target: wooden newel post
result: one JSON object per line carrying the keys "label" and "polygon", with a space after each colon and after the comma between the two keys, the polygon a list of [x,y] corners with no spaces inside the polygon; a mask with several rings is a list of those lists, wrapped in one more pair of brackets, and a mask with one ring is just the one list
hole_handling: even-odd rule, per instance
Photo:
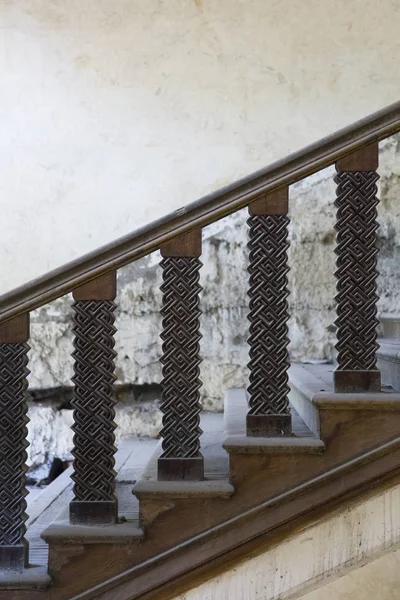
{"label": "wooden newel post", "polygon": [[116,306],[113,301],[116,295],[116,272],[112,271],[73,290],[73,295],[75,302],[73,306],[75,312],[73,332],[75,336],[74,343],[74,397],[72,403],[74,410],[74,447],[73,451],[74,461],[74,498],[70,504],[70,521],[74,524],[111,524],[117,521],[117,501],[115,495],[115,485],[114,456],[116,449],[114,445],[115,417],[113,386],[115,380],[114,369],[114,359],[116,355],[114,348],[114,311]]}
{"label": "wooden newel post", "polygon": [[22,571],[28,564],[28,543],[25,538],[26,504],[25,498],[28,492],[25,487],[26,460],[28,411],[27,395],[28,356],[29,346],[26,342],[29,338],[29,314],[22,314],[0,325],[0,500],[0,568]]}
{"label": "wooden newel post", "polygon": [[288,396],[289,389],[287,371],[289,367],[288,343],[288,284],[287,275],[289,270],[287,258],[288,244],[288,187],[282,187],[249,204],[249,265],[248,269],[250,276],[248,294],[250,298],[249,308],[250,334],[248,342],[250,346],[250,374],[248,391],[249,397],[249,411],[247,415],[247,436],[291,436],[292,427]]}
{"label": "wooden newel post", "polygon": [[378,142],[365,147],[337,161],[335,181],[337,185],[337,195],[335,203],[337,210],[337,219],[335,227],[337,234],[337,244],[335,252],[337,256],[337,300],[337,334],[338,366],[334,375],[335,391],[342,392],[381,391],[380,373],[377,369],[376,352],[378,348],[376,328],[378,324],[377,313],[377,247],[376,232],[379,226],[377,222],[377,206],[379,202],[377,195]]}
{"label": "wooden newel post", "polygon": [[202,384],[199,378],[201,360],[199,343],[201,338],[199,296],[201,289],[199,280],[202,233],[200,229],[177,237],[161,247],[163,278],[163,301],[161,313],[163,317],[162,326],[163,354],[161,361],[163,366],[162,397],[163,427],[161,431],[163,452],[158,461],[158,480],[202,480],[204,475],[204,460],[200,452],[200,416],[201,410],[199,390]]}

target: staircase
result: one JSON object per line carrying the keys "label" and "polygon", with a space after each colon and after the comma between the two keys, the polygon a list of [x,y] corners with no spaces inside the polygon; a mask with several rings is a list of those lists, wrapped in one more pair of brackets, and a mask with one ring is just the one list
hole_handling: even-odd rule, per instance
{"label": "staircase", "polygon": [[[384,340],[377,344],[377,193],[379,141],[400,131],[400,102],[124,238],[0,297],[0,429],[1,457],[0,480],[0,599],[62,600],[171,598],[239,560],[283,539],[297,527],[322,518],[354,499],[397,484],[400,471],[400,418],[399,319],[383,316]],[[337,248],[337,365],[291,365],[288,350],[288,234],[289,186],[332,163],[336,165]],[[248,205],[249,212],[249,388],[227,390],[223,415],[202,414],[200,399],[201,380],[200,331],[201,306],[199,277],[203,227]],[[114,314],[117,296],[116,269],[156,250],[161,251],[163,331],[162,431],[159,445],[132,440],[114,448]],[[26,514],[25,481],[29,312],[71,291],[74,298],[74,465],[31,504],[29,519]]]}

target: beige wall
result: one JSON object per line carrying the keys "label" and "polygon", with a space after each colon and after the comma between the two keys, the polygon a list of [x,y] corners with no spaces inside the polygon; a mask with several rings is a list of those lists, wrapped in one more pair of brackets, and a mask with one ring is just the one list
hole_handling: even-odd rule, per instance
{"label": "beige wall", "polygon": [[175,600],[284,600],[299,598],[306,600],[396,600],[400,597],[400,554],[399,550],[400,536],[400,514],[398,509],[400,498],[400,487],[396,486],[372,497],[349,503],[331,515],[295,534],[271,549],[202,584],[198,587],[180,595]]}
{"label": "beige wall", "polygon": [[400,1],[391,0],[145,0],[0,0],[0,171],[1,193],[0,242],[1,264],[0,293],[131,230],[379,108],[399,99]]}
{"label": "beige wall", "polygon": [[303,600],[369,600],[373,599],[386,600],[398,600],[400,596],[400,549],[399,548],[381,556],[373,561],[330,581],[321,587],[311,592],[299,596],[296,594],[291,598],[300,598]]}

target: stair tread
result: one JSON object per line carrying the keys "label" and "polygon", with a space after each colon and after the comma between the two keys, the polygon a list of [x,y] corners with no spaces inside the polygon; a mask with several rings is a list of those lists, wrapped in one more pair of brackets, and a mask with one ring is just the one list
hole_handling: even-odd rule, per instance
{"label": "stair tread", "polygon": [[377,363],[378,367],[381,372],[381,377],[383,382],[395,390],[400,390],[400,339],[392,338],[386,338],[377,340],[380,346],[377,352]]}
{"label": "stair tread", "polygon": [[3,592],[6,589],[16,589],[20,590],[36,588],[37,589],[45,589],[50,585],[51,579],[47,572],[47,564],[38,565],[35,561],[34,565],[31,565],[20,573],[10,570],[4,570],[0,572],[0,588]]}
{"label": "stair tread", "polygon": [[308,396],[314,403],[334,395],[337,401],[346,399],[350,402],[354,402],[354,398],[357,398],[358,403],[370,399],[375,401],[380,397],[385,401],[397,401],[399,398],[399,391],[389,386],[382,386],[381,392],[369,392],[335,393],[333,386],[333,374],[335,370],[335,366],[330,364],[322,365],[315,365],[295,363],[289,368],[289,382],[291,387],[295,386]]}
{"label": "stair tread", "polygon": [[[26,536],[30,546],[29,550],[30,564],[47,569],[48,555],[48,544],[40,535],[62,517],[68,521],[69,502],[73,499],[73,483],[71,477],[74,468],[70,467],[40,493],[35,498],[28,506],[29,517],[27,523],[27,532]],[[140,536],[139,525],[139,508],[138,501],[131,494],[132,481],[138,477],[142,471],[150,453],[157,444],[157,440],[135,438],[121,441],[116,454],[116,493],[119,504],[119,514],[127,523],[131,533],[136,529],[136,534]]]}
{"label": "stair tread", "polygon": [[320,364],[304,363],[306,364],[297,365],[295,366],[300,366],[306,371],[321,382],[323,383],[322,387],[320,382],[316,386],[319,387],[318,391],[333,391],[333,374],[335,370],[335,366],[331,364]]}
{"label": "stair tread", "polygon": [[130,544],[141,541],[144,536],[144,531],[140,526],[138,520],[132,521],[123,521],[116,524],[106,525],[70,525],[68,518],[66,519],[59,518],[50,525],[42,534],[43,538],[48,542],[54,541],[74,544],[78,543],[85,544]]}
{"label": "stair tread", "polygon": [[381,356],[388,356],[394,359],[397,359],[400,363],[400,340],[393,338],[378,339],[379,347],[377,353],[378,357]]}
{"label": "stair tread", "polygon": [[248,409],[248,396],[245,389],[238,388],[229,390],[226,395],[224,419],[224,447],[229,453],[252,454],[305,452],[310,453],[323,451],[325,445],[306,425],[292,405],[290,409],[292,418],[292,437],[251,437],[246,435],[246,416]]}
{"label": "stair tread", "polygon": [[[291,398],[295,399],[297,409],[307,423],[312,422],[310,416],[304,408],[305,404],[315,408],[335,409],[374,410],[378,409],[385,410],[400,410],[400,392],[396,389],[389,385],[383,385],[380,392],[365,391],[361,392],[341,393],[334,392],[333,385],[333,373],[335,369],[334,365],[293,364],[289,371],[289,381],[291,389]],[[303,397],[302,407],[299,401],[299,396]],[[316,429],[310,426],[313,431]]]}
{"label": "stair tread", "polygon": [[[156,440],[134,438],[121,441],[116,456],[116,462],[115,467],[117,472],[115,492],[118,502],[118,511],[120,522],[114,525],[100,526],[92,526],[70,525],[68,515],[69,509],[68,505],[73,496],[72,483],[64,495],[63,508],[41,533],[43,540],[61,539],[65,542],[77,543],[79,541],[91,543],[130,543],[141,540],[144,534],[139,521],[139,502],[131,493],[133,482],[139,477],[150,454],[157,444]],[[68,499],[64,496],[69,492]]]}
{"label": "stair tread", "polygon": [[158,481],[157,466],[158,459],[162,452],[161,442],[158,444],[140,478],[134,486],[133,493],[139,498],[146,496],[195,497],[203,496],[216,497],[229,497],[235,491],[229,482],[229,458],[222,446],[223,428],[223,413],[214,413],[202,412],[200,426],[203,432],[201,439],[201,452],[204,458],[204,481]]}
{"label": "stair tread", "polygon": [[391,339],[395,340],[400,341],[400,313],[381,313],[380,320],[383,331],[385,341]]}

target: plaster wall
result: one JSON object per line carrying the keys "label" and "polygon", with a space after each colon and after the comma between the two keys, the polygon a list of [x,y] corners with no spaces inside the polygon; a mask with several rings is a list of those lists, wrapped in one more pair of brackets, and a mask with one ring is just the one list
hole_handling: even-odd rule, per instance
{"label": "plaster wall", "polygon": [[399,598],[400,576],[400,553],[399,549],[400,535],[400,522],[397,508],[399,499],[400,487],[396,486],[372,497],[357,501],[297,533],[278,545],[259,555],[245,561],[224,573],[205,582],[196,588],[178,596],[175,600],[293,600],[299,598],[303,600],[366,600],[372,598],[383,600],[393,600]]}
{"label": "plaster wall", "polygon": [[84,0],[0,0],[0,171],[1,191],[0,252],[1,259],[0,292],[4,292],[193,200],[398,99],[400,88],[398,73],[400,6],[399,0],[267,0]]}

